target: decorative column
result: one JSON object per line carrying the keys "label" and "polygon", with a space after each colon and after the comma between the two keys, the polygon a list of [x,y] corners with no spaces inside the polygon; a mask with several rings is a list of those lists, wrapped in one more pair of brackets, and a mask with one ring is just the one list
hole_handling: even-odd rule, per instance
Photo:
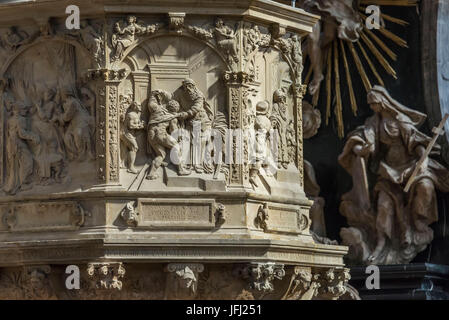
{"label": "decorative column", "polygon": [[230,160],[229,185],[230,188],[250,188],[249,175],[249,169],[248,140],[245,135],[245,129],[248,129],[248,125],[245,120],[245,113],[249,107],[247,104],[248,92],[248,84],[250,77],[246,72],[228,72],[224,73],[224,81],[227,87],[229,110],[229,126],[230,130],[228,138],[229,143],[226,147],[228,148],[226,160]]}
{"label": "decorative column", "polygon": [[97,102],[96,129],[96,146],[98,178],[99,184],[94,188],[104,188],[110,186],[120,186],[119,136],[119,118],[118,95],[118,86],[126,74],[124,70],[97,69],[88,71],[88,79],[96,82]]}
{"label": "decorative column", "polygon": [[303,129],[302,104],[303,98],[306,93],[307,85],[303,85],[299,83],[294,85],[294,89],[295,109],[295,117],[296,117],[295,121],[297,126],[296,131],[297,150],[296,163],[300,176],[300,185],[304,191],[304,168],[303,145]]}

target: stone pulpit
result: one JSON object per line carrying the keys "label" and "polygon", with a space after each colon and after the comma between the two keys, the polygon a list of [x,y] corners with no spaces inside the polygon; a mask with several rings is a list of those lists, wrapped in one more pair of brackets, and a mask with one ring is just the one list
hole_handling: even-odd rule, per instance
{"label": "stone pulpit", "polygon": [[[81,0],[68,7],[66,1],[36,0],[0,5],[0,298],[16,299],[336,299],[345,294],[349,275],[343,261],[347,247],[315,243],[309,231],[311,201],[306,198],[303,185],[302,98],[306,89],[301,80],[303,67],[301,41],[312,29],[319,17],[291,7],[266,0],[169,0],[163,1]],[[67,279],[78,271],[81,277]]]}

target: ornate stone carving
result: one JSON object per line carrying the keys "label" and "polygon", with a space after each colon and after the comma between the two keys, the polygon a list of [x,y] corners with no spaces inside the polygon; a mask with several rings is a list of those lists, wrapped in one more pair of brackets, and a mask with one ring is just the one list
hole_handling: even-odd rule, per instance
{"label": "ornate stone carving", "polygon": [[[384,87],[375,86],[368,94],[368,101],[375,114],[366,120],[364,125],[349,134],[345,147],[338,161],[353,178],[353,190],[343,195],[339,211],[348,219],[349,228],[343,228],[340,233],[344,243],[350,246],[350,259],[358,263],[377,264],[408,263],[433,240],[433,232],[429,225],[438,219],[435,189],[445,192],[449,192],[449,171],[435,160],[425,154],[426,147],[431,139],[417,129],[425,120],[425,115],[404,106],[392,98]],[[420,157],[426,157],[418,176],[412,183],[411,190],[407,193],[403,189],[410,178]],[[368,175],[377,175],[375,187],[368,184]],[[431,154],[438,154],[440,147],[435,144]]]}
{"label": "ornate stone carving", "polygon": [[258,210],[257,215],[255,219],[255,223],[256,227],[263,229],[265,231],[267,231],[268,227],[267,223],[269,218],[269,212],[268,203],[261,204]]}
{"label": "ornate stone carving", "polygon": [[340,270],[330,269],[326,271],[319,274],[318,280],[320,285],[318,291],[318,299],[332,300],[336,300],[347,292],[347,287],[350,276],[349,269],[345,268]]}
{"label": "ornate stone carving", "polygon": [[110,289],[121,290],[123,285],[121,280],[124,276],[126,271],[121,262],[113,262],[109,263],[89,263],[87,267],[87,272],[90,282],[90,287],[94,289]]}
{"label": "ornate stone carving", "polygon": [[129,201],[125,206],[121,212],[120,215],[124,221],[125,221],[128,226],[134,227],[138,225],[138,218],[139,212],[137,212],[133,201]]}
{"label": "ornate stone carving", "polygon": [[114,51],[111,57],[113,61],[120,60],[123,56],[126,49],[136,41],[136,37],[139,36],[148,35],[152,34],[158,30],[160,26],[156,24],[145,26],[137,22],[136,16],[128,16],[126,21],[117,22],[114,24],[113,33],[111,40],[112,46]]}
{"label": "ornate stone carving", "polygon": [[198,280],[198,274],[204,271],[204,266],[201,264],[182,264],[172,263],[168,264],[165,270],[168,274],[167,275],[167,280],[165,295],[165,299],[191,299],[195,298],[197,294]]}
{"label": "ornate stone carving", "polygon": [[169,26],[170,30],[175,32],[179,34],[181,34],[184,26],[184,19],[186,14],[184,13],[176,13],[170,12],[169,14],[168,12],[169,20]]}
{"label": "ornate stone carving", "polygon": [[226,222],[226,209],[225,205],[221,204],[222,203],[217,203],[216,206],[215,217],[215,221],[216,227],[220,227],[222,225]]}
{"label": "ornate stone carving", "polygon": [[87,20],[82,20],[80,23],[80,29],[68,32],[68,35],[76,38],[91,54],[95,62],[95,68],[101,68],[104,64],[104,49],[105,47],[104,36],[101,36],[102,30],[98,30]]}
{"label": "ornate stone carving", "polygon": [[285,275],[284,264],[266,263],[256,263],[254,264],[249,264],[245,266],[238,267],[237,272],[241,277],[249,282],[249,288],[252,290],[261,291],[265,293],[274,291],[274,280],[282,280]]}
{"label": "ornate stone carving", "polygon": [[[289,149],[288,138],[290,138],[290,147],[296,141],[295,137],[291,137],[291,130],[288,118],[288,107],[286,99],[287,98],[285,90],[279,89],[274,92],[273,97],[273,110],[270,117],[271,125],[274,130],[276,130],[276,137],[278,141],[278,158],[277,160],[279,168],[287,169],[290,162],[294,162],[294,158],[290,158],[291,153]],[[288,132],[290,132],[290,137],[288,136]]]}
{"label": "ornate stone carving", "polygon": [[213,30],[217,45],[223,52],[227,59],[230,64],[237,63],[239,62],[238,51],[238,42],[237,35],[236,31],[227,26],[221,18],[217,18],[215,22],[215,26]]}
{"label": "ornate stone carving", "polygon": [[308,139],[316,135],[321,125],[321,113],[319,109],[315,108],[309,103],[307,101],[303,101],[303,131],[304,139]]}

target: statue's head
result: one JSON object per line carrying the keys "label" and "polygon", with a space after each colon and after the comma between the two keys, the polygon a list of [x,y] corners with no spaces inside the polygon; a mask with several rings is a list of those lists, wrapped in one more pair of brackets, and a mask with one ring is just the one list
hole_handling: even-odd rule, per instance
{"label": "statue's head", "polygon": [[165,91],[161,90],[155,90],[152,92],[152,96],[157,100],[158,104],[164,104],[168,103],[171,99],[171,94]]}
{"label": "statue's head", "polygon": [[197,89],[196,84],[193,79],[188,78],[183,81],[182,86],[184,91],[192,100],[197,98],[200,94]]}
{"label": "statue's head", "polygon": [[180,103],[179,105],[178,101],[174,100],[170,100],[168,104],[168,106],[167,108],[169,112],[175,113],[179,112],[180,108]]}
{"label": "statue's head", "polygon": [[140,112],[141,112],[141,104],[135,101],[131,103],[129,108],[130,108],[131,111]]}
{"label": "statue's head", "polygon": [[217,18],[215,24],[217,28],[220,28],[224,26],[224,23],[222,19],[221,18]]}
{"label": "statue's head", "polygon": [[284,90],[283,89],[279,89],[274,92],[273,99],[274,103],[285,103],[286,101],[286,94]]}
{"label": "statue's head", "polygon": [[257,103],[256,108],[256,115],[268,115],[270,107],[270,103],[267,101],[261,101]]}
{"label": "statue's head", "polygon": [[372,90],[368,93],[367,97],[367,101],[373,111],[377,113],[382,111],[384,108],[385,100],[382,94],[379,92]]}
{"label": "statue's head", "polygon": [[128,24],[132,24],[136,22],[136,17],[131,15],[132,16],[128,16],[127,19]]}

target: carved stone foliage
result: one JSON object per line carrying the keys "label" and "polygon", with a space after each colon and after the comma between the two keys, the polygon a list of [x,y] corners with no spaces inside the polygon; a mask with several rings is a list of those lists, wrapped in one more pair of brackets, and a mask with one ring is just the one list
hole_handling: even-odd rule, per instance
{"label": "carved stone foliage", "polygon": [[124,276],[126,271],[122,263],[89,263],[87,267],[87,273],[89,277],[90,283],[90,288],[97,289],[110,289],[121,290],[123,285],[121,280]]}
{"label": "carved stone foliage", "polygon": [[270,263],[256,263],[254,264],[249,264],[241,267],[236,271],[241,277],[249,282],[249,289],[264,292],[271,292],[275,290],[274,284],[274,280],[282,280],[285,275],[284,265],[280,264]]}
{"label": "carved stone foliage", "polygon": [[[391,97],[385,88],[376,85],[368,94],[368,102],[375,114],[366,120],[364,125],[348,135],[345,147],[339,158],[339,163],[352,176],[354,188],[342,196],[340,211],[348,220],[349,228],[343,228],[340,232],[344,244],[350,246],[349,259],[357,263],[370,264],[393,264],[408,263],[433,240],[433,230],[428,226],[438,220],[438,212],[435,189],[445,192],[449,191],[449,171],[431,157],[440,151],[440,145],[434,145],[429,155],[425,150],[432,139],[419,131],[419,127],[426,120],[426,115],[405,107]],[[413,173],[417,165],[420,169],[416,177]],[[404,188],[409,182],[412,188],[406,192]],[[372,180],[375,185],[369,185]]]}

